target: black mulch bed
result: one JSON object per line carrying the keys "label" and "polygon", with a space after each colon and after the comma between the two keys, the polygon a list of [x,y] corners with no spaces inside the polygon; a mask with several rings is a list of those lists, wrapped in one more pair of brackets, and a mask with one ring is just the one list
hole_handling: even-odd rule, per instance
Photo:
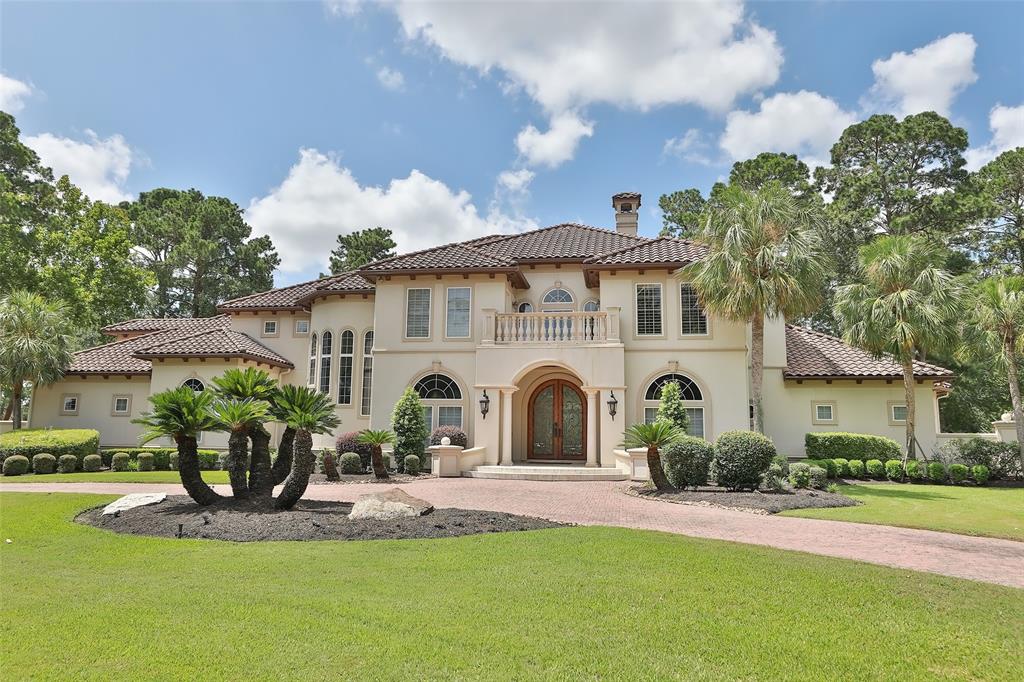
{"label": "black mulch bed", "polygon": [[170,496],[161,503],[127,510],[117,515],[102,516],[102,507],[85,511],[76,518],[77,522],[120,533],[177,538],[179,523],[183,538],[217,539],[243,542],[273,540],[364,540],[456,537],[466,535],[552,528],[566,525],[542,519],[497,512],[442,508],[420,517],[407,517],[388,521],[350,520],[347,516],[352,507],[351,503],[310,500],[302,500],[290,511],[259,512],[248,506],[228,501],[205,507],[197,506],[188,496]]}
{"label": "black mulch bed", "polygon": [[701,487],[695,490],[681,490],[660,492],[650,487],[635,486],[628,489],[629,493],[638,497],[681,504],[688,504],[702,506],[713,506],[762,514],[772,514],[788,510],[806,508],[820,508],[858,506],[860,502],[840,494],[817,490],[797,489],[781,492],[760,491],[756,492],[731,492],[719,487]]}

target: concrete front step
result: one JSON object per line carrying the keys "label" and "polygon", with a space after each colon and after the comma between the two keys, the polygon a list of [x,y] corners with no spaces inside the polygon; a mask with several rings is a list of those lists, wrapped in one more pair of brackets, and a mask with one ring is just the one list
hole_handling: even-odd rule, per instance
{"label": "concrete front step", "polygon": [[566,466],[555,465],[549,466],[524,465],[502,466],[489,465],[476,467],[469,471],[463,472],[463,477],[514,480],[563,481],[582,481],[605,480],[619,481],[628,479],[628,474],[616,468],[598,467]]}

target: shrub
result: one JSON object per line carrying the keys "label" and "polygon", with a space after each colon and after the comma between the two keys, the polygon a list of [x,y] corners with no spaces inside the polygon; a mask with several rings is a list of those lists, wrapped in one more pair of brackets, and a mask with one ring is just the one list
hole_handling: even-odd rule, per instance
{"label": "shrub", "polygon": [[152,453],[138,453],[136,460],[137,466],[139,471],[154,471],[154,457]]}
{"label": "shrub", "polygon": [[46,453],[40,453],[33,456],[31,461],[33,472],[37,474],[51,474],[55,472],[57,459],[52,454]]}
{"label": "shrub", "polygon": [[907,477],[912,481],[921,481],[924,477],[924,471],[921,464],[918,460],[911,459],[907,461],[905,469]]}
{"label": "shrub", "polygon": [[323,472],[326,476],[327,480],[336,481],[340,479],[340,474],[335,461],[335,454],[328,449],[324,449],[322,452],[322,462]]}
{"label": "shrub", "polygon": [[340,457],[340,461],[341,473],[347,475],[353,475],[362,474],[365,470],[363,466],[362,460],[359,454],[354,452],[345,452]]}
{"label": "shrub", "polygon": [[88,455],[83,459],[82,466],[82,470],[86,472],[99,472],[102,466],[102,460],[101,456],[97,454]]}
{"label": "shrub", "polygon": [[970,467],[977,465],[984,465],[989,469],[993,478],[1006,479],[1021,476],[1020,470],[1019,449],[1015,442],[1007,443],[975,437],[967,439],[951,441],[943,445],[940,451],[941,455],[947,460],[962,463]]}
{"label": "shrub", "polygon": [[833,482],[828,484],[826,488],[826,492],[835,494],[839,492],[839,485]]}
{"label": "shrub", "polygon": [[902,481],[904,473],[903,465],[901,460],[892,459],[885,462],[885,476],[891,481]]}
{"label": "shrub", "polygon": [[776,492],[780,492],[784,490],[784,480],[786,475],[783,468],[776,459],[772,461],[762,481],[762,488]]}
{"label": "shrub", "polygon": [[124,452],[116,452],[111,459],[111,470],[117,472],[123,472],[129,470],[130,457],[128,453]]}
{"label": "shrub", "polygon": [[[147,453],[153,455],[154,470],[177,470],[177,464],[172,464],[172,457],[176,462],[177,452],[177,447],[137,447],[133,448],[108,448],[100,451],[104,464],[109,467],[114,453],[123,452],[128,454],[131,460],[135,461],[140,453]],[[207,449],[199,450],[200,468],[211,469],[217,469],[219,452]],[[205,458],[208,466],[202,466]]]}
{"label": "shrub", "polygon": [[666,421],[677,427],[682,433],[686,433],[690,422],[683,402],[678,382],[669,382],[662,387],[661,396],[655,419],[662,421]]}
{"label": "shrub", "polygon": [[811,483],[810,471],[811,467],[807,463],[801,462],[790,464],[789,473],[789,480],[791,485],[795,488],[807,488]]}
{"label": "shrub", "polygon": [[836,477],[840,478],[845,477],[850,475],[849,459],[841,458],[834,458],[832,461],[834,462],[836,469]]}
{"label": "shrub", "polygon": [[168,467],[169,465],[169,470],[176,471],[178,470],[178,466],[179,458],[177,452],[172,452],[169,456]]}
{"label": "shrub", "polygon": [[92,429],[23,429],[0,434],[0,461],[11,455],[20,455],[30,458],[39,453],[51,454],[56,458],[65,454],[74,454],[80,462],[86,455],[95,454],[99,447],[99,432]]}
{"label": "shrub", "polygon": [[198,453],[199,464],[201,470],[217,470],[219,467],[219,454],[217,451],[209,450],[200,450]]}
{"label": "shrub", "polygon": [[4,460],[2,466],[2,474],[5,476],[15,476],[27,473],[29,469],[29,462],[28,458],[22,455],[9,455]]}
{"label": "shrub", "polygon": [[395,405],[392,415],[392,429],[395,434],[395,441],[393,449],[396,463],[401,471],[404,466],[404,458],[409,455],[421,456],[424,451],[424,444],[428,437],[428,428],[424,421],[423,408],[418,394],[413,388],[409,387],[403,393]]}
{"label": "shrub", "polygon": [[982,485],[986,484],[990,477],[990,471],[988,467],[984,465],[979,464],[972,466],[971,471],[972,477],[977,484]]}
{"label": "shrub", "polygon": [[336,439],[336,452],[340,455],[351,452],[357,453],[361,461],[362,470],[367,470],[371,467],[372,447],[358,442],[360,431],[341,433]]}
{"label": "shrub", "polygon": [[955,463],[949,466],[948,473],[950,480],[953,484],[961,484],[967,479],[969,471],[968,467],[965,464]]}
{"label": "shrub", "polygon": [[877,459],[870,459],[865,462],[865,469],[868,476],[872,478],[880,479],[884,477],[885,473],[885,468],[883,462]]}
{"label": "shrub", "polygon": [[468,443],[467,435],[461,428],[453,426],[440,426],[431,433],[430,440],[431,445],[440,445],[443,438],[448,436],[451,445],[466,448]]}
{"label": "shrub", "polygon": [[825,470],[828,477],[831,478],[835,478],[838,474],[838,468],[833,459],[808,459],[804,462],[811,466],[816,466]]}
{"label": "shrub", "polygon": [[777,452],[772,441],[763,435],[749,431],[731,431],[720,434],[714,446],[713,473],[718,484],[732,490],[756,490]]}
{"label": "shrub", "polygon": [[711,444],[702,439],[689,436],[682,436],[679,440],[660,450],[661,461],[667,477],[673,487],[684,489],[688,487],[695,487],[707,484],[711,465],[714,455],[714,450]]}
{"label": "shrub", "polygon": [[404,468],[405,472],[411,475],[417,475],[420,470],[420,458],[416,455],[406,455],[404,459]]}
{"label": "shrub", "polygon": [[773,463],[778,465],[781,469],[784,475],[788,475],[789,467],[789,461],[787,456],[781,454],[777,454],[773,459]]}
{"label": "shrub", "polygon": [[827,433],[806,433],[805,438],[805,449],[808,457],[814,459],[826,459],[839,458],[865,461],[871,459],[886,460],[900,457],[900,445],[892,439],[873,435],[837,432]]}
{"label": "shrub", "polygon": [[810,487],[817,489],[823,489],[828,485],[827,477],[828,479],[827,472],[824,468],[817,466],[810,466],[809,471]]}
{"label": "shrub", "polygon": [[74,473],[78,465],[78,458],[74,455],[69,454],[67,455],[62,455],[59,459],[57,465],[57,469],[59,473]]}
{"label": "shrub", "polygon": [[864,478],[865,466],[863,461],[856,459],[848,461],[848,469],[852,478]]}
{"label": "shrub", "polygon": [[941,462],[933,461],[928,463],[927,471],[929,480],[940,483],[944,483],[946,479],[946,467]]}

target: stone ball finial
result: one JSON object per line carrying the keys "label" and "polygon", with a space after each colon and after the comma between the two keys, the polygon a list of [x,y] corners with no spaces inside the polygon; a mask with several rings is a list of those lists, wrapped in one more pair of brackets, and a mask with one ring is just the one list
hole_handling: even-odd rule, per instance
{"label": "stone ball finial", "polygon": [[441,445],[443,446],[447,446],[451,445],[451,440],[450,438],[446,436],[441,439]]}

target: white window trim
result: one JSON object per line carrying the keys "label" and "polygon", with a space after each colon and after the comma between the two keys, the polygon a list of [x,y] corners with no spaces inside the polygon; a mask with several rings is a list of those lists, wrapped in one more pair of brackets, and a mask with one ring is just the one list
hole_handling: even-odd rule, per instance
{"label": "white window trim", "polygon": [[[280,332],[280,324],[279,320],[273,319],[265,319],[261,321],[261,337],[270,338],[278,337]],[[271,332],[267,331],[267,324],[273,324],[275,329]]]}
{"label": "white window trim", "polygon": [[683,288],[689,285],[692,289],[692,284],[681,282],[678,289],[679,300],[678,301],[678,306],[680,314],[679,325],[680,336],[684,338],[706,338],[711,336],[711,320],[706,310],[701,309],[705,319],[706,332],[702,333],[688,333],[683,331]]}
{"label": "white window trim", "polygon": [[[116,394],[112,396],[111,409],[111,416],[116,417],[124,417],[131,416],[132,408],[132,394]],[[118,411],[116,408],[118,399],[125,399],[127,406],[125,411]]]}
{"label": "white window trim", "polygon": [[[317,376],[315,386],[316,390],[329,397],[331,396],[335,385],[334,381],[337,369],[337,364],[335,360],[337,353],[336,349],[340,346],[340,334],[336,334],[332,329],[322,329],[319,335],[319,341],[317,361]],[[330,363],[328,374],[328,383],[326,391],[322,390],[322,379],[323,365],[325,357]],[[330,334],[331,345],[329,353],[323,353],[324,338],[325,334]]]}
{"label": "white window trim", "polygon": [[[575,310],[578,298],[573,291],[559,282],[545,291],[540,298],[540,306],[545,311],[551,309],[564,310],[567,306],[570,312]],[[554,302],[546,300],[547,296],[557,290],[565,291],[570,297],[571,301]]]}
{"label": "white window trim", "polygon": [[[77,393],[68,393],[66,394],[62,394],[61,401],[61,408],[60,413],[64,416],[76,416],[79,414],[81,403],[81,396]],[[69,399],[74,399],[75,403],[75,407],[74,410],[66,410],[66,404]]]}
{"label": "white window trim", "polygon": [[[405,339],[417,341],[422,340],[428,340],[431,338],[432,326],[432,321],[433,289],[429,287],[410,287],[406,289],[404,316],[404,329],[403,331]],[[424,336],[409,336],[409,315],[410,293],[415,290],[424,290],[428,292],[427,307],[427,334]]]}
{"label": "white window trim", "polygon": [[[472,338],[473,322],[473,287],[469,286],[459,286],[455,287],[446,287],[445,294],[445,339],[468,339]],[[467,334],[463,336],[449,335],[449,292],[453,290],[463,290],[461,289],[469,290],[469,305],[468,309],[469,315],[467,326]]]}
{"label": "white window trim", "polygon": [[[354,405],[356,381],[356,363],[357,339],[354,329],[345,328],[341,330],[337,336],[338,351],[337,356],[337,391],[335,392],[336,404],[343,407],[351,407]],[[342,376],[342,360],[348,357],[351,361],[349,369],[349,402],[345,403],[339,402]],[[343,352],[343,343],[345,333],[351,333],[353,341],[352,346],[352,351],[349,355]]]}
{"label": "white window trim", "polygon": [[193,375],[182,380],[180,386],[185,387],[187,382],[194,380],[200,382],[203,386],[203,390],[207,390],[207,381],[197,376]]}
{"label": "white window trim", "polygon": [[895,408],[900,407],[907,408],[906,402],[902,401],[888,401],[887,406],[889,424],[892,426],[905,426],[908,420],[905,419],[900,420],[895,418]]}
{"label": "white window trim", "polygon": [[[634,333],[636,337],[645,338],[663,338],[665,334],[664,308],[665,308],[664,288],[661,282],[638,282],[634,284],[633,316],[634,318]],[[649,333],[641,333],[639,330],[639,310],[638,299],[639,287],[656,286],[659,290],[659,316],[661,331],[653,334]]]}
{"label": "white window trim", "polygon": [[600,312],[600,303],[599,299],[591,298],[584,301],[581,307],[581,312],[588,312],[586,309],[587,305],[592,303],[596,305],[596,310],[591,312]]}
{"label": "white window trim", "polygon": [[[370,329],[364,331],[359,341],[361,353],[360,380],[360,390],[359,399],[360,405],[359,412],[360,416],[369,417],[372,411],[372,403],[373,399],[372,390],[373,359],[372,345],[369,353],[367,353],[365,344],[367,335],[374,334],[375,339],[374,330]],[[370,391],[368,404],[366,406],[367,409],[364,413],[363,406],[363,397],[367,390]],[[370,363],[370,378],[369,387],[367,387],[366,374],[368,360]]]}
{"label": "white window trim", "polygon": [[[293,325],[293,335],[297,336],[308,337],[311,331],[311,327],[310,320],[306,319],[295,319]],[[304,332],[299,330],[298,327],[300,323],[306,323],[306,329]]]}
{"label": "white window trim", "polygon": [[[838,415],[837,414],[837,406],[835,401],[820,401],[812,401],[811,407],[812,411],[812,424],[817,425],[833,425],[837,424]],[[829,407],[832,415],[830,419],[821,419],[818,415],[818,407]]]}

